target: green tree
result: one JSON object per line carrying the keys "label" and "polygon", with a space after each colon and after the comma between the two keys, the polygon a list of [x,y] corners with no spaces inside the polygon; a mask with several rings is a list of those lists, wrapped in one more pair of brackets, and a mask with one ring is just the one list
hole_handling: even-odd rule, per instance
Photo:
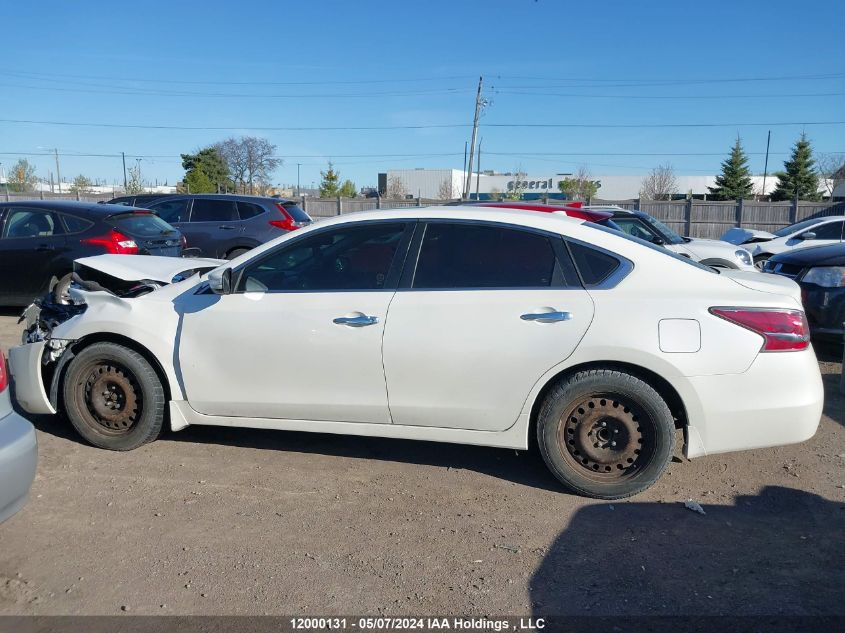
{"label": "green tree", "polygon": [[321,170],[321,180],[319,188],[320,196],[322,198],[334,198],[338,196],[340,192],[339,183],[340,174],[333,167],[333,163],[329,160],[327,171],[323,172]]}
{"label": "green tree", "polygon": [[795,197],[806,200],[820,200],[818,173],[815,169],[815,162],[812,156],[812,150],[810,142],[803,132],[801,136],[794,146],[791,157],[784,164],[784,171],[774,174],[779,178],[772,196],[772,200],[788,200]]}
{"label": "green tree", "polygon": [[81,174],[74,178],[74,179],[70,189],[71,192],[87,193],[91,192],[93,186],[93,182],[87,177]]}
{"label": "green tree", "polygon": [[508,185],[508,190],[504,197],[509,200],[521,200],[524,192],[526,184],[525,180],[528,175],[518,167],[513,174],[513,180]]}
{"label": "green tree", "polygon": [[591,175],[588,169],[582,166],[574,176],[562,179],[558,184],[558,188],[571,200],[588,200],[595,197],[601,185],[600,181],[591,179]]}
{"label": "green tree", "polygon": [[9,171],[7,179],[7,186],[10,191],[26,192],[34,189],[38,181],[35,172],[35,166],[30,163],[27,159],[21,158],[13,165]]}
{"label": "green tree", "polygon": [[339,190],[339,196],[347,198],[355,198],[357,195],[357,189],[355,183],[348,179],[343,182]]}
{"label": "green tree", "polygon": [[210,146],[199,150],[194,154],[181,154],[182,166],[186,171],[184,182],[189,186],[192,193],[212,193],[230,188],[232,184],[230,178],[228,165],[220,150],[217,146]]}
{"label": "green tree", "polygon": [[748,159],[742,147],[741,140],[738,136],[729,156],[722,164],[722,172],[716,178],[714,187],[708,187],[712,198],[719,200],[727,200],[746,199],[752,197],[754,188],[750,170],[748,166]]}

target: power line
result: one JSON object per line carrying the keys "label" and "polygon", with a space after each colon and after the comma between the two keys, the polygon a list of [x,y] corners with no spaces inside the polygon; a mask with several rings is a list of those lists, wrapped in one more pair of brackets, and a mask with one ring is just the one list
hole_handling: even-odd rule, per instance
{"label": "power line", "polygon": [[495,94],[510,95],[567,97],[572,98],[595,98],[653,100],[710,100],[741,99],[778,98],[819,98],[842,97],[845,93],[810,93],[798,94],[794,93],[784,94],[761,94],[755,95],[749,94],[733,95],[729,94],[713,95],[630,95],[608,94],[589,94],[542,92],[517,91],[494,89]]}
{"label": "power line", "polygon": [[[243,130],[266,131],[361,131],[471,128],[471,124],[464,123],[370,126],[187,126],[163,125],[122,124],[91,122],[80,122],[16,119],[0,119],[0,123],[130,129],[150,129],[196,131],[236,131]],[[812,126],[832,126],[845,125],[845,121],[790,121],[788,122],[730,122],[708,123],[704,122],[694,123],[632,123],[628,124],[590,123],[479,123],[479,127],[503,128],[667,128],[759,127]]]}

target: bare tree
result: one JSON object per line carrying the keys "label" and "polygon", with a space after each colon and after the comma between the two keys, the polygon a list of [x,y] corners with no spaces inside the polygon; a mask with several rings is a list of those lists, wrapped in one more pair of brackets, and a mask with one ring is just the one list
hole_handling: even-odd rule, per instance
{"label": "bare tree", "polygon": [[817,170],[822,180],[828,198],[833,195],[833,191],[839,184],[845,180],[845,154],[839,153],[823,153],[815,155],[815,159]]}
{"label": "bare tree", "polygon": [[438,193],[438,198],[441,200],[449,200],[459,198],[461,195],[456,195],[453,180],[450,176],[443,179],[439,186]]}
{"label": "bare tree", "polygon": [[386,198],[391,199],[404,199],[407,194],[407,190],[403,181],[398,175],[393,175],[388,179],[386,192]]}
{"label": "bare tree", "polygon": [[511,200],[521,200],[526,186],[526,180],[527,174],[519,167],[513,172],[513,181],[508,183],[508,191],[505,195],[505,198]]}
{"label": "bare tree", "polygon": [[274,156],[278,147],[264,138],[248,136],[238,138],[232,137],[221,142],[215,146],[226,161],[233,179],[243,192],[254,193],[256,184],[270,182],[272,172],[284,162]]}
{"label": "bare tree", "polygon": [[125,194],[136,194],[144,192],[144,185],[141,174],[141,169],[140,164],[136,164],[134,167],[130,167],[128,171],[128,178],[125,190]]}
{"label": "bare tree", "polygon": [[677,189],[677,181],[675,177],[674,170],[672,166],[668,164],[659,166],[653,169],[647,177],[643,179],[640,192],[640,198],[647,200],[670,200]]}

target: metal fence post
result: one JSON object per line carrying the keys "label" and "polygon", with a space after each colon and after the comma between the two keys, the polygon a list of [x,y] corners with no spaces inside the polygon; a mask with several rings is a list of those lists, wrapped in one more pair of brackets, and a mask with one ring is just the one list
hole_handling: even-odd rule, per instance
{"label": "metal fence post", "polygon": [[77,188],[76,195],[76,200],[79,201],[80,201],[80,192]]}
{"label": "metal fence post", "polygon": [[40,190],[40,199],[43,200],[44,200],[44,191],[42,190]]}
{"label": "metal fence post", "polygon": [[797,194],[793,199],[791,204],[789,213],[790,215],[789,220],[789,224],[793,224],[797,222],[798,198]]}
{"label": "metal fence post", "polygon": [[736,227],[742,227],[744,206],[744,199],[740,197],[736,210]]}
{"label": "metal fence post", "polygon": [[417,196],[416,200],[417,204],[416,205],[417,207],[421,207],[421,200],[420,196]]}
{"label": "metal fence post", "polygon": [[381,209],[381,196],[377,191],[376,198],[376,209],[379,210]]}
{"label": "metal fence post", "polygon": [[337,215],[341,215],[342,213],[342,204],[341,197],[339,194],[337,197]]}
{"label": "metal fence post", "polygon": [[690,236],[691,232],[692,220],[692,216],[693,200],[691,197],[686,200],[684,215],[685,229],[685,235]]}
{"label": "metal fence post", "polygon": [[640,206],[641,204],[641,200],[642,199],[639,198],[635,199],[635,203],[634,210],[639,211],[641,210]]}

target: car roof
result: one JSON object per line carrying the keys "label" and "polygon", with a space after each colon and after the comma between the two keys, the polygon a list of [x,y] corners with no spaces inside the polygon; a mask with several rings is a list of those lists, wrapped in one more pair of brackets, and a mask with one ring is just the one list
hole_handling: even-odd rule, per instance
{"label": "car roof", "polygon": [[84,214],[99,217],[106,217],[122,213],[148,211],[135,207],[119,204],[99,203],[84,201],[56,200],[36,200],[0,202],[0,207],[16,207],[49,209],[61,212]]}
{"label": "car roof", "polygon": [[166,196],[168,200],[179,199],[224,199],[247,202],[259,200],[285,204],[295,204],[300,201],[284,198],[277,198],[269,196],[261,196],[245,194],[209,193],[201,193],[193,194],[185,193],[183,194],[170,194]]}

